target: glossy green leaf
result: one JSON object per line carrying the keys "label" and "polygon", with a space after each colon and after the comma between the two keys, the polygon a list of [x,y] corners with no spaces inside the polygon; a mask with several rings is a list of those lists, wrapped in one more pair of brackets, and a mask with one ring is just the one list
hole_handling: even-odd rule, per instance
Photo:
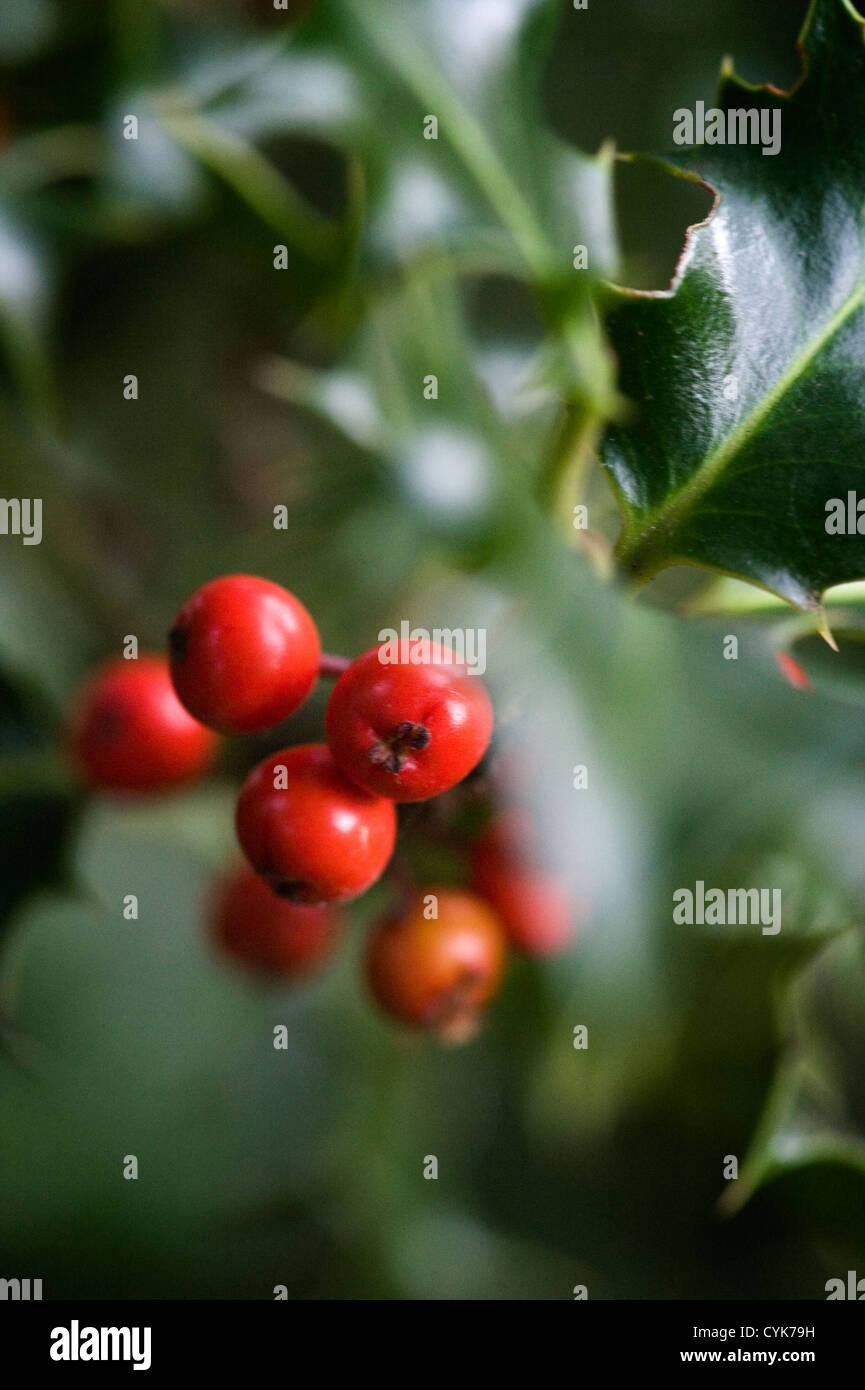
{"label": "glossy green leaf", "polygon": [[865,237],[865,151],[859,136],[865,111],[865,42],[862,23],[849,0],[814,0],[803,38],[805,76],[792,94],[747,86],[726,69],[716,107],[726,113],[748,110],[765,111],[768,149],[776,119],[780,124],[780,150],[765,154],[763,143],[704,144],[673,159],[677,173],[704,179],[718,194],[708,221],[692,230],[671,291],[648,294],[616,290],[609,330],[621,364],[621,387],[636,407],[630,421],[611,430],[603,456],[623,508],[625,523],[618,550],[623,571],[643,579],[672,564],[694,564],[727,572],[768,588],[805,611],[817,608],[826,587],[865,576],[865,535],[827,533],[827,502],[861,488],[865,437]]}

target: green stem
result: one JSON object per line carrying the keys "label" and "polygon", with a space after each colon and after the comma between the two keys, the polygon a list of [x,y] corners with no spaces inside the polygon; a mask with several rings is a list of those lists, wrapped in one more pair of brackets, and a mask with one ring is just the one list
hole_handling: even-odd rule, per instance
{"label": "green stem", "polygon": [[635,532],[624,530],[615,550],[617,566],[631,589],[638,590],[669,562],[663,545],[676,518],[671,513],[663,524],[653,525],[647,533],[643,528]]}
{"label": "green stem", "polygon": [[215,125],[205,117],[191,110],[177,111],[164,106],[160,110],[161,122],[176,142],[219,177],[272,229],[308,258],[321,262],[331,258],[339,242],[338,229],[300,196],[260,151],[230,131]]}
{"label": "green stem", "polygon": [[388,61],[421,103],[435,106],[449,142],[517,243],[534,277],[540,281],[547,280],[557,261],[542,229],[511,175],[480,124],[443,78],[405,26],[389,17],[386,25],[381,24],[365,0],[347,0],[347,6],[372,43]]}
{"label": "green stem", "polygon": [[570,403],[565,408],[551,450],[542,470],[539,489],[542,502],[565,523],[570,527],[572,499],[579,495],[586,476],[601,422],[598,417],[589,415],[582,403]]}

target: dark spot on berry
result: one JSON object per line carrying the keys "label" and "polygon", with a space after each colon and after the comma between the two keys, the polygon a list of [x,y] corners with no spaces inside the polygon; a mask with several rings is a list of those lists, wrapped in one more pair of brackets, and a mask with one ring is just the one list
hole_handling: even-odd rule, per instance
{"label": "dark spot on berry", "polygon": [[169,633],[168,643],[171,656],[179,660],[183,659],[186,653],[188,644],[188,635],[186,630],[176,625]]}
{"label": "dark spot on berry", "polygon": [[405,766],[407,753],[412,750],[421,750],[427,747],[431,740],[430,731],[423,725],[404,720],[394,730],[388,739],[379,741],[369,747],[367,755],[372,763],[393,774],[401,772]]}
{"label": "dark spot on berry", "polygon": [[300,903],[307,901],[307,892],[306,885],[299,881],[271,878],[270,883],[276,895],[291,902]]}

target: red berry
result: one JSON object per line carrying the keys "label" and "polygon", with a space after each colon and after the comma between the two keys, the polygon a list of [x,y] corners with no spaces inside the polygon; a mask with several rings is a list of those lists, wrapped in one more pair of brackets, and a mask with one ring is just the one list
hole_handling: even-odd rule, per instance
{"label": "red berry", "polygon": [[69,738],[71,754],[79,771],[92,785],[113,790],[135,792],[156,792],[194,779],[210,768],[219,742],[215,734],[191,717],[179,702],[173,689],[167,661],[159,655],[143,654],[136,659],[114,658],[96,669],[80,693],[71,716]]}
{"label": "red berry", "polygon": [[553,954],[565,948],[575,932],[574,909],[562,877],[551,872],[540,862],[527,818],[512,813],[492,823],[480,836],[473,847],[471,859],[471,884],[497,910],[512,947],[530,954]]}
{"label": "red berry", "polygon": [[[500,987],[505,965],[507,949],[502,927],[490,906],[474,894],[454,888],[433,888],[417,894],[406,910],[376,927],[369,937],[366,959],[367,978],[373,994],[383,1011],[404,1023],[436,1030],[454,1040],[462,1040],[474,1030],[480,1012]],[[437,917],[428,916],[433,898],[437,904]]]}
{"label": "red berry", "polygon": [[396,832],[396,813],[392,802],[368,794],[348,780],[335,765],[326,745],[308,744],[282,750],[266,758],[253,769],[242,786],[237,806],[236,822],[239,841],[253,868],[269,881],[275,892],[295,902],[322,902],[349,899],[365,891],[381,875],[392,853]]}
{"label": "red berry", "polygon": [[242,864],[220,885],[209,924],[214,940],[223,951],[248,967],[261,973],[290,978],[313,972],[325,962],[333,950],[340,928],[340,911],[330,905],[293,903],[277,896],[250,866]]}
{"label": "red berry", "polygon": [[217,578],[195,591],[183,606],[170,633],[171,671],[178,697],[191,714],[209,726],[226,732],[245,733],[264,730],[282,721],[304,702],[318,677],[320,645],[317,629],[305,607],[288,590],[266,580],[240,574]]}
{"label": "red berry", "polygon": [[798,662],[784,651],[778,650],[775,654],[777,664],[783,677],[795,690],[809,690],[813,688],[807,674]]}
{"label": "red berry", "polygon": [[493,723],[492,705],[484,685],[442,647],[423,639],[408,643],[402,661],[383,661],[389,644],[369,650],[354,660],[336,683],[326,713],[326,735],[336,761],[348,777],[367,790],[401,802],[418,801],[440,794],[463,779],[481,760],[489,744]]}

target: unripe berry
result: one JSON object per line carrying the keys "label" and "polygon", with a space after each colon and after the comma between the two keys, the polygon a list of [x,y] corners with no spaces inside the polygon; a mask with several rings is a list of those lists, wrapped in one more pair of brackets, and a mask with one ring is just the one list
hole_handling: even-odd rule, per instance
{"label": "unripe berry", "polygon": [[326,713],[326,735],[335,759],[346,775],[365,789],[400,802],[421,801],[442,793],[460,781],[477,765],[488,747],[493,727],[492,706],[484,685],[444,648],[425,639],[407,643],[403,660],[387,661],[388,644],[367,651],[350,664],[335,685]]}
{"label": "unripe berry", "polygon": [[93,786],[116,791],[143,793],[158,792],[192,780],[203,774],[213,762],[219,741],[215,734],[191,717],[176,698],[165,658],[152,654],[142,654],[136,659],[113,658],[94,671],[77,698],[69,721],[69,748],[78,772]]}
{"label": "unripe berry", "polygon": [[[501,925],[491,907],[480,897],[460,889],[441,887],[418,893],[404,911],[373,929],[367,944],[366,969],[369,986],[380,1007],[390,1016],[409,1025],[433,1030],[457,1042],[472,1034],[481,1011],[500,987],[506,959],[506,944]],[[434,902],[438,916],[430,916]]]}
{"label": "unripe berry", "polygon": [[512,812],[491,824],[477,839],[471,854],[470,877],[472,885],[497,911],[512,947],[530,954],[544,955],[558,953],[567,946],[575,931],[574,908],[562,876],[554,873],[540,862],[529,821],[523,814]]}
{"label": "unripe berry", "polygon": [[262,878],[247,864],[242,864],[220,884],[208,924],[213,940],[222,951],[249,969],[273,977],[292,978],[312,973],[322,966],[332,953],[340,930],[340,911],[330,905],[293,903],[276,895]]}
{"label": "unripe berry", "polygon": [[239,841],[253,868],[263,876],[278,894],[296,902],[323,902],[349,899],[365,891],[381,875],[392,853],[396,831],[396,812],[391,801],[368,794],[345,777],[336,766],[326,745],[308,744],[282,750],[266,758],[253,769],[242,786],[237,805],[236,822]]}
{"label": "unripe berry", "polygon": [[246,575],[232,575],[214,579],[194,592],[181,609],[169,634],[172,676],[179,699],[194,716],[212,728],[234,733],[262,731],[282,721],[304,702],[317,679],[320,654],[319,634],[309,613],[294,595],[270,581]]}

